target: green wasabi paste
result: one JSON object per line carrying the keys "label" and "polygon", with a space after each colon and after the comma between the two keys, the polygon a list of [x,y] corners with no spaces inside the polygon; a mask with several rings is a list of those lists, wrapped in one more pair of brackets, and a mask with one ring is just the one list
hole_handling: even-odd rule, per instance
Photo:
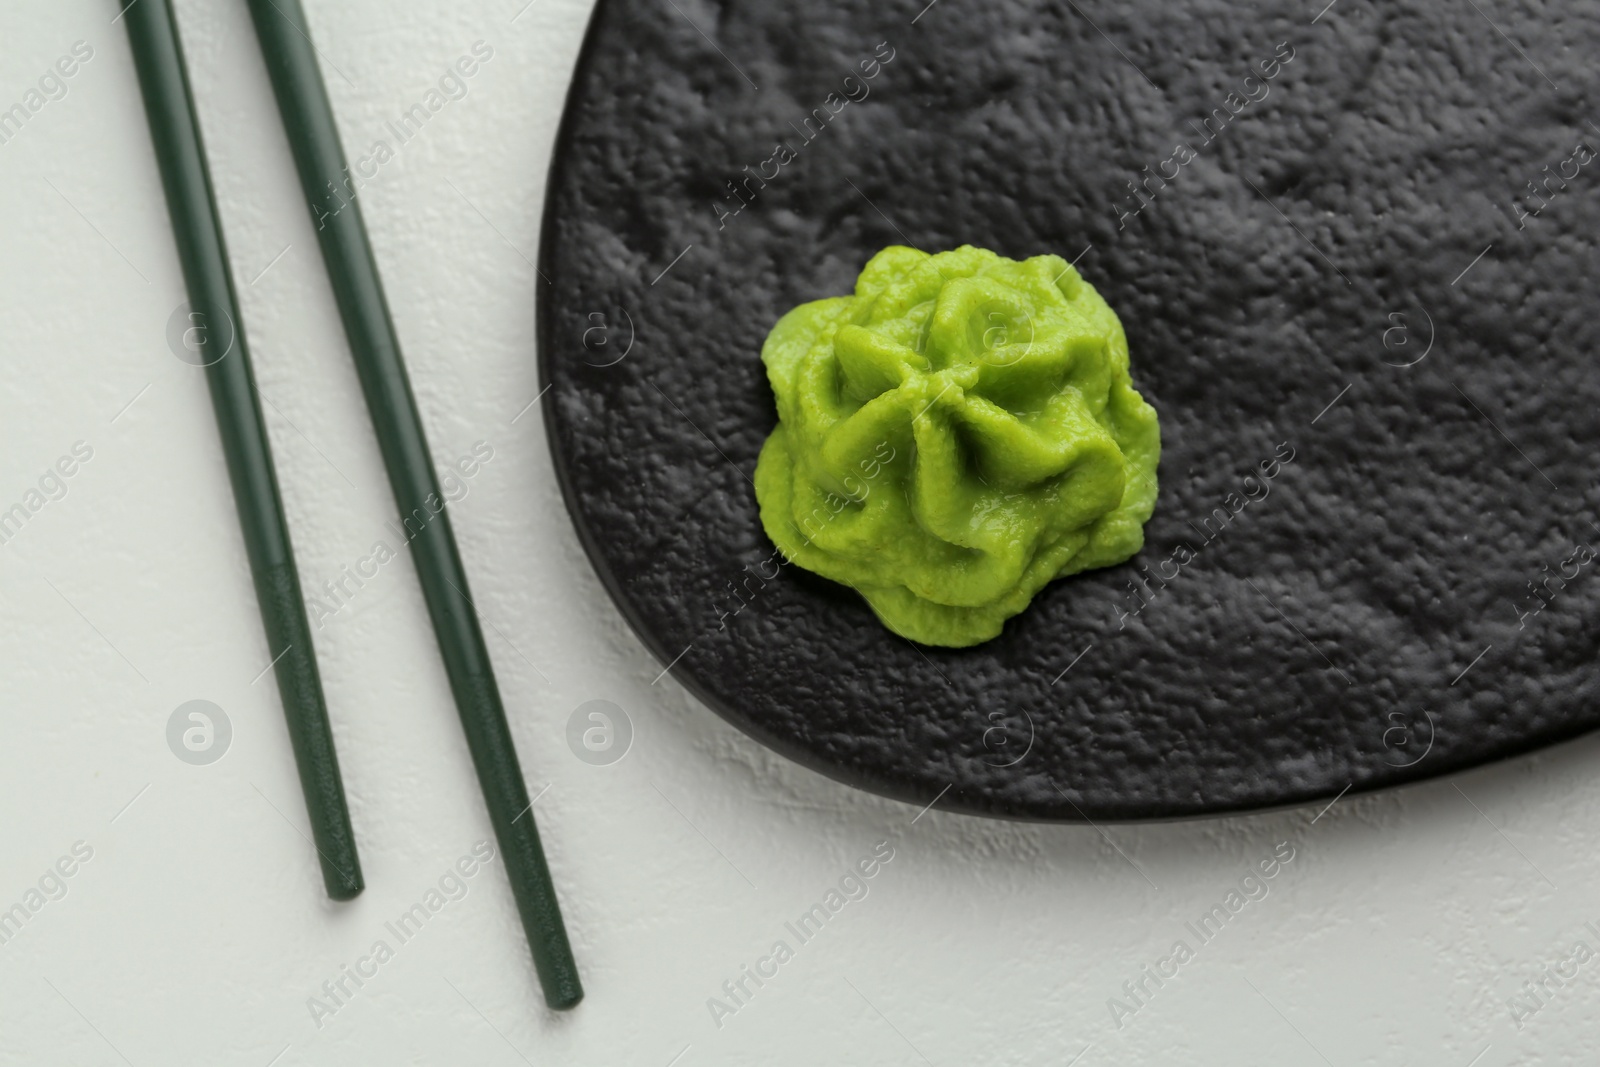
{"label": "green wasabi paste", "polygon": [[757,462],[755,485],[763,527],[788,561],[859,590],[888,629],[923,644],[962,647],[990,640],[1051,579],[1124,561],[1138,551],[1155,502],[1159,435],[1156,412],[1131,385],[1126,337],[1116,314],[1070,264],[1051,254],[1017,262],[971,246],[933,255],[894,245],[875,255],[857,279],[854,295],[804,303],[779,319],[761,351],[780,417]]}

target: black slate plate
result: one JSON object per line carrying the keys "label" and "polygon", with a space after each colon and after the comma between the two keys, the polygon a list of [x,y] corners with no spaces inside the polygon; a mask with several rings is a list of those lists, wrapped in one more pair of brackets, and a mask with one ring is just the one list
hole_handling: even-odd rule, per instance
{"label": "black slate plate", "polygon": [[[1594,280],[1600,209],[1600,113],[1592,108],[1600,6],[1569,0],[1539,7],[1355,0],[1293,2],[968,2],[600,0],[578,67],[553,165],[543,237],[538,323],[547,429],[567,502],[592,561],[627,618],[673,676],[731,722],[790,758],[865,789],[953,811],[1040,820],[1169,818],[1275,806],[1412,781],[1546,745],[1600,726],[1595,664],[1600,566],[1577,546],[1600,545],[1594,448],[1600,432]],[[959,653],[915,647],[885,631],[852,592],[787,566],[775,575],[748,477],[776,416],[757,353],[772,322],[797,302],[848,292],[862,263],[890,242],[937,250],[970,242],[1016,257],[1052,251],[1074,259],[1126,322],[1136,383],[1162,415],[1161,498],[1136,562],[1054,583],[997,641]],[[736,216],[725,183],[753,172],[770,177]],[[844,82],[863,60],[892,52],[869,82]],[[1293,452],[1270,483],[1245,480],[1264,461]],[[1177,577],[1138,590],[1139,565]],[[782,139],[795,158],[763,166]]]}

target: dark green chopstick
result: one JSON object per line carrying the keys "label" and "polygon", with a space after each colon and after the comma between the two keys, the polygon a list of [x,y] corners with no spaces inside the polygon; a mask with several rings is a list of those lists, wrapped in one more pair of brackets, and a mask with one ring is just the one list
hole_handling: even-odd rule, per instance
{"label": "dark green chopstick", "polygon": [[249,5],[389,477],[409,537],[413,557],[471,753],[548,1005],[558,1010],[575,1006],[583,993],[489,657],[408,378],[306,20],[299,0],[249,0]]}
{"label": "dark green chopstick", "polygon": [[208,341],[213,335],[232,340],[219,358],[207,353],[207,377],[254,581],[327,893],[335,900],[351,900],[364,887],[317,665],[268,441],[170,0],[136,0],[124,13],[189,298],[192,324]]}

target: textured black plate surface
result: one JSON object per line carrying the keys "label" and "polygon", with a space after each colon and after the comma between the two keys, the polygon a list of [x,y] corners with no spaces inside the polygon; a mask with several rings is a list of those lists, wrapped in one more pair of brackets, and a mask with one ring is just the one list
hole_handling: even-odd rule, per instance
{"label": "textured black plate surface", "polygon": [[[949,810],[1043,820],[1169,818],[1280,805],[1416,780],[1549,744],[1599,726],[1600,574],[1595,452],[1600,433],[1595,277],[1600,226],[1600,111],[1594,110],[1600,5],[1355,1],[1231,4],[1207,0],[1032,2],[600,0],[576,74],[548,190],[538,314],[545,419],[568,505],[594,564],[632,625],[673,676],[731,722],[787,756],[858,787]],[[749,478],[776,415],[757,353],[772,322],[797,302],[847,293],[864,261],[892,242],[936,251],[971,242],[1017,258],[1050,251],[1074,259],[1126,323],[1136,384],[1162,416],[1161,497],[1136,561],[1052,584],[995,642],[960,652],[918,648],[882,629],[855,593],[771,560]]]}

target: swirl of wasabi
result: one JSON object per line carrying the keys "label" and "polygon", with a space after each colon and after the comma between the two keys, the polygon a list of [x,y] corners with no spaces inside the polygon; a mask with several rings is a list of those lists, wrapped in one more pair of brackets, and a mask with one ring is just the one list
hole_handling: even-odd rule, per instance
{"label": "swirl of wasabi", "polygon": [[858,590],[889,630],[923,644],[964,648],[993,638],[1051,579],[1126,561],[1143,546],[1143,526],[1154,510],[1159,443],[1158,415],[1131,385],[1127,342],[1118,316],[1070,264],[1053,254],[1016,261],[970,246],[934,255],[894,245],[875,255],[858,276],[854,295],[805,303],[781,317],[761,350],[780,417],[759,458],[754,483],[764,529],[787,561]]}

